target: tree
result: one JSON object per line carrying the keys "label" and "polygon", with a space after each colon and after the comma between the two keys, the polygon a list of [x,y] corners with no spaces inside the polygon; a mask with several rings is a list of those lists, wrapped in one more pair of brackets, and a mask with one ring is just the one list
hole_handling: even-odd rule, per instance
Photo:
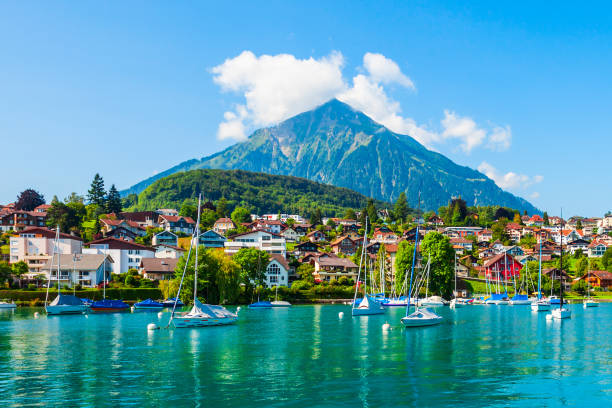
{"label": "tree", "polygon": [[181,206],[179,211],[179,215],[185,217],[189,217],[193,219],[194,220],[196,220],[197,216],[197,205],[193,204],[192,200],[188,199],[186,199]]}
{"label": "tree", "polygon": [[608,266],[612,265],[612,247],[608,247],[601,258],[601,263],[604,269],[608,270]]}
{"label": "tree", "polygon": [[[395,260],[395,289],[397,293],[401,293],[404,283],[407,279],[407,275],[409,278],[411,268],[414,251],[414,245],[413,245],[406,241],[401,241],[399,244]],[[404,290],[408,290],[407,286]]]}
{"label": "tree", "polygon": [[576,223],[576,229],[578,229],[578,230],[583,228],[581,219],[578,219]]}
{"label": "tree", "polygon": [[99,206],[103,208],[105,207],[105,202],[106,194],[104,186],[104,181],[102,177],[97,173],[96,173],[92,182],[87,196],[89,203],[97,204]]}
{"label": "tree", "polygon": [[493,240],[498,240],[504,243],[510,241],[510,237],[506,231],[506,227],[508,223],[508,219],[503,217],[502,217],[492,225],[492,236]]}
{"label": "tree", "polygon": [[19,286],[21,289],[22,285],[22,276],[30,271],[29,270],[27,263],[24,261],[19,261],[13,264],[12,265],[12,274],[19,279]]}
{"label": "tree", "polygon": [[84,204],[85,199],[84,198],[84,197],[79,195],[75,192],[73,192],[65,198],[64,199],[64,203],[66,204],[75,203],[79,203]]}
{"label": "tree", "polygon": [[0,261],[0,285],[4,285],[5,282],[10,281],[11,273],[12,275],[12,269],[9,263],[5,261]]}
{"label": "tree", "polygon": [[572,291],[584,296],[587,292],[588,287],[587,286],[586,282],[584,280],[580,279],[575,283],[571,286]]}
{"label": "tree", "polygon": [[408,207],[406,194],[405,192],[401,192],[395,204],[394,208],[393,213],[395,220],[399,220],[401,223],[405,222],[408,216],[409,212],[409,207]]}
{"label": "tree", "polygon": [[588,271],[588,258],[583,256],[578,259],[575,264],[577,275],[578,276],[584,276]]}
{"label": "tree", "polygon": [[514,211],[511,210],[503,207],[501,207],[496,210],[494,217],[497,220],[504,218],[508,220],[513,219],[514,215]]}
{"label": "tree", "polygon": [[201,227],[206,230],[211,228],[214,224],[218,218],[217,219],[217,214],[215,211],[208,209],[203,209],[201,213],[200,222]]}
{"label": "tree", "polygon": [[443,297],[450,298],[453,290],[454,276],[454,261],[455,253],[449,238],[438,232],[432,231],[426,235],[421,244],[422,261],[424,265],[431,259],[429,285],[429,292],[438,294]]}
{"label": "tree", "polygon": [[245,284],[248,287],[252,287],[253,283],[260,285],[264,283],[266,269],[269,262],[269,255],[267,252],[259,250],[255,248],[241,248],[233,257],[234,261],[239,265],[241,282]]}
{"label": "tree", "polygon": [[447,219],[445,220],[455,225],[460,225],[467,215],[467,206],[465,201],[460,196],[459,198],[455,198],[450,201],[446,213]]}
{"label": "tree", "polygon": [[354,209],[350,208],[345,211],[344,216],[345,219],[354,220],[356,220],[357,217],[355,212]]}
{"label": "tree", "polygon": [[515,223],[521,225],[523,224],[522,219],[519,213],[515,213],[513,219],[513,223]]}
{"label": "tree", "polygon": [[368,218],[368,219],[371,225],[379,221],[378,214],[378,212],[374,204],[374,200],[370,198],[367,203],[366,209]]}
{"label": "tree", "polygon": [[225,197],[221,197],[217,202],[216,206],[216,210],[217,218],[225,218],[229,214],[228,205],[227,201]]}
{"label": "tree", "polygon": [[317,207],[312,213],[311,213],[309,222],[314,226],[322,224],[322,214],[320,208]]}
{"label": "tree", "polygon": [[240,267],[234,260],[223,251],[211,251],[210,255],[215,262],[216,260],[217,267],[214,278],[219,296],[218,301],[219,304],[230,303],[234,303],[237,301],[240,294]]}
{"label": "tree", "polygon": [[526,234],[520,239],[519,244],[522,247],[526,247],[532,249],[536,246],[537,242],[535,236],[532,234]]}
{"label": "tree", "polygon": [[80,224],[80,220],[75,209],[59,201],[53,201],[47,212],[46,224],[51,228],[55,228],[58,224],[61,231],[67,232],[74,228],[78,228]]}
{"label": "tree", "polygon": [[549,217],[547,212],[544,212],[543,215],[543,225],[545,226],[549,226],[550,224]]}
{"label": "tree", "polygon": [[31,211],[40,205],[45,204],[45,200],[43,195],[33,189],[26,189],[18,195],[15,204],[15,209],[20,210],[27,211]]}
{"label": "tree", "polygon": [[296,268],[296,273],[300,278],[300,280],[306,281],[312,283],[314,283],[314,278],[313,274],[314,270],[314,266],[308,263],[303,263],[305,264],[302,264]]}
{"label": "tree", "polygon": [[108,194],[106,200],[106,208],[108,213],[112,213],[119,214],[122,210],[122,204],[120,195],[114,184],[112,184],[110,190],[109,188]]}
{"label": "tree", "polygon": [[248,223],[252,221],[251,217],[250,212],[247,208],[239,206],[234,209],[234,210],[231,214],[231,218],[235,225],[239,225],[242,223]]}

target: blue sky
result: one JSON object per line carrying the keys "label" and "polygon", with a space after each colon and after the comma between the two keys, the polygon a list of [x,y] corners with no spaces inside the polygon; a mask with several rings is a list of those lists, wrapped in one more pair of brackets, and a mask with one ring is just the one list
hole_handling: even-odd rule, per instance
{"label": "blue sky", "polygon": [[[612,99],[612,11],[606,3],[540,5],[529,2],[446,2],[288,2],[153,2],[0,2],[0,131],[2,145],[0,202],[11,202],[22,188],[34,187],[50,198],[55,194],[61,198],[73,191],[84,194],[95,172],[122,189],[188,158],[207,156],[235,142],[230,138],[220,139],[219,124],[238,120],[244,134],[327,95],[321,84],[307,100],[274,101],[270,94],[247,95],[251,86],[265,86],[269,80],[235,68],[250,55],[257,67],[283,67],[279,54],[286,54],[295,84],[313,78],[305,60],[321,65],[333,59],[343,78],[330,78],[330,86],[345,87],[337,91],[356,104],[369,103],[368,95],[357,92],[357,76],[383,93],[380,106],[364,106],[380,115],[395,113],[396,128],[425,131],[422,140],[460,164],[484,170],[510,191],[524,197],[550,214],[577,214],[599,216],[612,208],[610,160],[612,123],[608,116]],[[365,60],[366,53],[377,58],[378,66]],[[490,144],[494,133],[501,137],[496,146]],[[274,84],[270,89],[283,90],[286,84]],[[467,151],[467,140],[477,140]]]}

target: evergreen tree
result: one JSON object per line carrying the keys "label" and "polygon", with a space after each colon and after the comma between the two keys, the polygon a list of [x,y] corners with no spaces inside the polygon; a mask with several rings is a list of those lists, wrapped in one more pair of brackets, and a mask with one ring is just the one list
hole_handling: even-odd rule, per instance
{"label": "evergreen tree", "polygon": [[96,173],[92,182],[87,196],[89,203],[97,204],[102,207],[105,207],[105,202],[106,194],[104,186],[104,181],[102,177],[97,173]]}
{"label": "evergreen tree", "polygon": [[122,204],[121,199],[119,193],[114,184],[109,189],[106,201],[106,207],[108,213],[114,213],[119,214],[122,210]]}
{"label": "evergreen tree", "polygon": [[578,219],[576,223],[576,229],[582,229],[583,226],[582,225],[581,219]]}
{"label": "evergreen tree", "polygon": [[374,223],[378,222],[378,215],[377,210],[374,204],[374,200],[369,198],[366,208],[368,218],[370,222],[370,223],[374,224]]}
{"label": "evergreen tree", "polygon": [[344,214],[344,218],[347,219],[356,220],[356,214],[354,210],[350,208],[349,209],[348,208]]}
{"label": "evergreen tree", "polygon": [[225,197],[221,197],[218,201],[216,205],[217,211],[216,211],[218,219],[219,218],[226,218],[229,214],[229,212],[226,198]]}
{"label": "evergreen tree", "polygon": [[395,204],[393,213],[396,220],[400,221],[401,223],[405,222],[406,218],[408,217],[409,209],[407,204],[407,200],[405,192],[401,192]]}
{"label": "evergreen tree", "polygon": [[550,224],[549,217],[546,211],[545,213],[544,211],[543,216],[543,222],[544,226],[549,226]]}
{"label": "evergreen tree", "polygon": [[320,209],[318,208],[317,208],[311,213],[310,220],[310,224],[312,224],[314,226],[322,224],[322,214]]}

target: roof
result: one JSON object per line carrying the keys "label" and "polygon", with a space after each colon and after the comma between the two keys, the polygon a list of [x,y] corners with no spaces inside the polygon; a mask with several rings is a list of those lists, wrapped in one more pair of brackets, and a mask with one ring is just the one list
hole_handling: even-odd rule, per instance
{"label": "roof", "polygon": [[177,264],[180,259],[166,258],[142,258],[141,261],[140,266],[145,273],[174,273]]}
{"label": "roof", "polygon": [[295,245],[294,249],[295,248],[300,248],[304,246],[310,246],[315,245],[313,246],[319,247],[319,245],[313,242],[309,241],[306,241]]}
{"label": "roof", "polygon": [[612,280],[612,273],[607,271],[590,271],[590,275],[594,275],[601,280]]}
{"label": "roof", "polygon": [[157,221],[159,214],[153,211],[141,211],[139,212],[121,212],[118,214],[118,218],[139,222],[146,222],[149,217],[154,221]]}
{"label": "roof", "polygon": [[591,248],[601,245],[605,246],[607,248],[609,245],[605,242],[601,240],[596,240],[592,242],[591,242],[588,247]]}
{"label": "roof", "polygon": [[159,216],[160,220],[163,219],[169,222],[179,222],[182,218],[186,222],[190,224],[195,224],[195,221],[190,217],[179,216],[175,216],[160,214]]}
{"label": "roof", "polygon": [[387,253],[396,253],[398,250],[398,244],[385,244],[385,249]]}
{"label": "roof", "polygon": [[457,238],[451,238],[450,241],[452,243],[458,243],[456,244],[465,243],[472,243],[472,241],[464,238],[459,237]]}
{"label": "roof", "polygon": [[[30,234],[35,234],[40,235],[46,238],[54,239],[56,236],[56,229],[51,229],[44,227],[30,227],[15,233],[15,235]],[[82,241],[82,239],[78,237],[68,234],[60,232],[60,238],[65,239],[70,239],[80,241]]]}
{"label": "roof", "polygon": [[231,223],[233,226],[234,222],[230,218],[224,217],[226,218],[220,218],[215,221],[215,224],[220,223]]}
{"label": "roof", "polygon": [[344,267],[357,268],[358,266],[348,258],[342,258],[337,256],[333,256],[330,254],[322,254],[314,257],[319,264],[323,266],[340,266]]}
{"label": "roof", "polygon": [[155,251],[155,249],[151,247],[124,240],[112,237],[108,237],[86,243],[90,246],[93,245],[107,244],[110,249],[121,249],[119,250],[127,249],[131,249]]}
{"label": "roof", "polygon": [[343,241],[347,239],[351,241],[352,242],[354,242],[351,238],[345,235],[344,235],[337,238],[329,244],[331,245],[329,246],[335,246],[339,244]]}
{"label": "roof", "polygon": [[[98,269],[103,262],[107,259],[110,263],[114,263],[113,259],[109,255],[101,254],[59,254],[60,269],[70,269],[94,271]],[[41,268],[48,271],[51,266],[57,268],[58,260],[56,256],[55,260],[49,259]]]}
{"label": "roof", "polygon": [[494,256],[486,261],[483,266],[488,267],[494,264],[505,257],[511,262],[516,262],[516,261],[512,255],[508,255],[503,253]]}
{"label": "roof", "polygon": [[290,270],[290,267],[286,259],[286,258],[279,254],[270,254],[270,261],[276,260],[274,261],[276,261],[283,266],[284,269],[288,271]]}

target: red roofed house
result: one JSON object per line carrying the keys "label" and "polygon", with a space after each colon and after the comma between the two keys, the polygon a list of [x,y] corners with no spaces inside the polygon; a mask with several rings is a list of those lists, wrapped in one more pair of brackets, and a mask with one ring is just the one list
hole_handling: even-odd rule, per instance
{"label": "red roofed house", "polygon": [[336,254],[342,253],[346,255],[352,255],[356,253],[358,246],[352,239],[347,236],[341,236],[336,239],[330,243],[332,251]]}
{"label": "red roofed house", "polygon": [[589,282],[591,287],[598,287],[608,289],[612,289],[612,273],[605,271],[589,271],[591,272],[579,278]]}
{"label": "red roofed house", "polygon": [[99,240],[88,242],[89,248],[83,248],[83,254],[101,254],[110,255],[113,261],[113,273],[118,274],[127,272],[130,269],[139,269],[142,258],[154,258],[156,250],[150,247],[132,242],[114,238],[104,238]]}
{"label": "red roofed house", "polygon": [[265,283],[268,287],[285,286],[289,286],[289,279],[290,267],[285,257],[279,254],[270,254],[270,260],[266,269]]}
{"label": "red roofed house", "polygon": [[399,235],[385,227],[380,228],[375,229],[371,240],[384,243],[396,243],[399,239]]}
{"label": "red roofed house", "polygon": [[101,227],[101,231],[105,237],[114,236],[120,238],[113,230],[119,229],[123,229],[128,231],[137,236],[146,236],[146,229],[140,226],[137,222],[128,220],[109,218],[101,218],[100,221]]}
{"label": "red roofed house", "polygon": [[46,227],[46,212],[27,211],[17,210],[11,210],[0,213],[0,231],[6,232],[9,231],[21,231],[27,228],[34,227]]}
{"label": "red roofed house", "polygon": [[476,233],[478,241],[479,242],[490,242],[492,239],[492,231],[488,229],[484,229],[480,231],[479,231]]}
{"label": "red roofed house", "polygon": [[222,235],[226,235],[226,234],[229,230],[237,228],[233,221],[229,218],[219,218],[214,224],[212,230],[217,233]]}
{"label": "red roofed house", "polygon": [[603,241],[599,240],[598,240],[591,242],[588,247],[588,256],[591,257],[602,257],[608,247],[608,244]]}
{"label": "red roofed house", "polygon": [[544,222],[543,218],[539,215],[536,214],[529,218],[529,219],[525,224],[529,226],[542,226]]}
{"label": "red roofed house", "polygon": [[155,280],[169,280],[174,278],[175,274],[175,269],[179,259],[167,258],[143,258],[140,263],[139,268],[139,273],[148,279]]}
{"label": "red roofed house", "polygon": [[356,280],[358,271],[358,266],[349,259],[347,258],[341,258],[334,254],[322,253],[324,254],[313,254],[309,262],[315,267],[315,271],[313,273],[315,279],[321,281],[327,281],[339,279],[339,278],[344,276],[350,279]]}
{"label": "red roofed house", "polygon": [[159,223],[160,227],[166,230],[174,232],[182,232],[188,234],[192,234],[195,227],[195,221],[191,217],[177,216],[173,216],[161,214],[159,216]]}

